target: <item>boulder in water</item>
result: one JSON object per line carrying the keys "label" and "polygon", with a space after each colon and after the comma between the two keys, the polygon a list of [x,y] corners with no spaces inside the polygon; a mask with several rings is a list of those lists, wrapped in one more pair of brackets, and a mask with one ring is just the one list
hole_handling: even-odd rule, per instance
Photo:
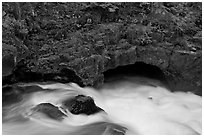
{"label": "boulder in water", "polygon": [[84,114],[89,115],[94,114],[98,112],[102,111],[104,110],[96,106],[96,104],[95,104],[93,99],[89,96],[80,95],[76,96],[74,96],[76,97],[70,100],[67,100],[63,102],[63,105],[68,108],[68,109],[72,114],[76,114],[76,115],[80,114]]}
{"label": "boulder in water", "polygon": [[62,120],[64,116],[67,116],[59,110],[58,107],[54,106],[53,104],[47,103],[42,103],[40,104],[39,104],[31,110],[35,111],[33,112],[39,112],[44,114],[50,118],[53,119],[58,120]]}

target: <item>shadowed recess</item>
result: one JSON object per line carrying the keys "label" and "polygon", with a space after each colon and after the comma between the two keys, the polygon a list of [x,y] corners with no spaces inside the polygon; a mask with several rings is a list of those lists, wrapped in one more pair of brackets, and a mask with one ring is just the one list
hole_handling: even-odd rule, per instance
{"label": "shadowed recess", "polygon": [[136,77],[134,76],[140,77],[144,77],[157,80],[161,82],[165,85],[168,86],[168,84],[167,79],[166,79],[164,74],[160,68],[156,66],[148,64],[141,62],[137,62],[134,64],[123,66],[119,66],[113,69],[108,70],[104,72],[104,76],[105,82],[114,81],[114,80],[118,80],[122,79],[126,77]]}

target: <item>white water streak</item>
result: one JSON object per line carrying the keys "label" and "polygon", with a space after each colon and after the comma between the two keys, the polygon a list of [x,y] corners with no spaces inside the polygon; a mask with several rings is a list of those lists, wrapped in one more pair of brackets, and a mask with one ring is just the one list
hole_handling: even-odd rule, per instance
{"label": "white water streak", "polygon": [[[60,107],[62,101],[79,94],[90,96],[94,99],[96,105],[103,109],[107,113],[101,112],[90,116],[82,115],[75,115],[71,114],[61,122],[48,119],[42,115],[38,115],[25,122],[7,122],[3,123],[3,133],[6,134],[80,134],[81,130],[85,128],[89,124],[100,122],[116,123],[127,128],[129,130],[125,134],[164,134],[162,135],[171,134],[202,134],[202,98],[191,93],[177,92],[173,93],[162,87],[158,86],[157,87],[144,85],[138,85],[140,84],[124,81],[126,82],[111,83],[98,90],[91,88],[82,88],[75,84],[63,84],[57,83],[44,85],[36,84],[44,89],[53,89],[56,91],[46,92],[41,92],[41,91],[33,93],[25,98],[21,106],[17,106],[26,116],[30,108],[40,103],[44,103],[48,102]],[[22,105],[24,110],[22,111]],[[27,130],[23,130],[25,127]]]}

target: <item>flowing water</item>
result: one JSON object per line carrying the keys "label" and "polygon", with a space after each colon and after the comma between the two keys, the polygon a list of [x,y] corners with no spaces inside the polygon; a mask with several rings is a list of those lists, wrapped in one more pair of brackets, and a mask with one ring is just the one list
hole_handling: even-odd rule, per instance
{"label": "flowing water", "polygon": [[[95,89],[90,87],[80,88],[77,84],[73,83],[64,84],[60,83],[34,83],[17,85],[20,87],[32,87],[22,92],[16,91],[21,96],[16,101],[12,98],[10,103],[8,98],[3,103],[3,121],[2,128],[3,134],[60,134],[81,135],[85,134],[92,135],[97,135],[101,134],[105,135],[124,134],[129,134],[140,135],[147,134],[151,135],[156,134],[161,134],[165,135],[174,134],[202,134],[202,98],[192,93],[176,92],[171,92],[161,84],[149,79],[138,80],[141,78],[130,78],[123,80],[119,80],[107,83],[102,87]],[[74,97],[78,95],[83,95],[92,97],[96,105],[97,106],[104,110],[90,115],[82,114],[73,114],[63,108],[62,102],[67,99]],[[50,103],[60,110],[63,119],[53,119],[42,113],[31,110],[40,103]]]}

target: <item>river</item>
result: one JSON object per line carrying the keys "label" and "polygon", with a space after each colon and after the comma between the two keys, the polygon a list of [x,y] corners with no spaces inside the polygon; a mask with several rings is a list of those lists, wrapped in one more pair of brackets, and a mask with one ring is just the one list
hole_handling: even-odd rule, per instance
{"label": "river", "polygon": [[[189,92],[176,91],[172,92],[160,83],[150,79],[142,78],[125,78],[127,79],[113,81],[106,83],[101,87],[97,89],[90,87],[85,87],[83,88],[74,83],[69,83],[65,84],[59,83],[23,83],[16,85],[21,88],[11,88],[15,94],[14,96],[9,93],[3,96],[3,107],[2,130],[3,134],[10,134],[19,135],[23,134],[30,135],[36,134],[37,135],[58,135],[62,134],[75,135],[119,135],[123,134],[130,135],[173,135],[177,134],[182,135],[192,134],[190,135],[202,134],[202,97]],[[83,97],[89,97],[88,99],[92,98],[97,109],[94,113],[84,114],[86,113],[75,114],[70,112],[63,104],[66,100],[70,100],[79,95],[83,95]],[[33,109],[40,104],[45,104],[45,106],[52,109],[47,111],[43,110]]]}

